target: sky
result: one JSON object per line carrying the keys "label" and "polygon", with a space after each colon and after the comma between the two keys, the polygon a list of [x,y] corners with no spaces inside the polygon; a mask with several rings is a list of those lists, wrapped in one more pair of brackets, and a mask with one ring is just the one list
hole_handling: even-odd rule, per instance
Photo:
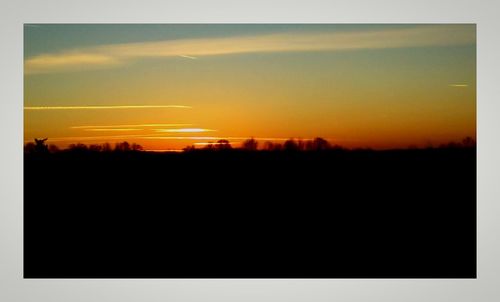
{"label": "sky", "polygon": [[306,140],[318,137],[348,148],[368,147],[378,149],[405,148],[411,145],[423,147],[461,140],[467,136],[476,138],[476,26],[468,24],[361,24],[357,25],[339,24],[160,24],[24,24],[24,138],[26,143],[36,138],[48,138],[47,143],[64,148],[73,143],[89,144],[126,141],[140,144],[147,150],[179,150],[189,145],[201,146],[227,138],[235,148],[245,139],[252,137],[260,141],[282,142],[290,138]]}

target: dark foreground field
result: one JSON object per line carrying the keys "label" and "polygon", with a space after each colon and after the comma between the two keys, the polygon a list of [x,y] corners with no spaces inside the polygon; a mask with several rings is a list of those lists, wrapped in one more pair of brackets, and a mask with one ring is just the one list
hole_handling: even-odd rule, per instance
{"label": "dark foreground field", "polygon": [[25,156],[24,178],[24,278],[105,277],[221,277],[312,277],[316,278],[385,277],[449,277],[472,278],[476,277],[476,154],[474,148],[394,151],[256,152],[229,151],[158,154],[140,152],[80,154],[65,153]]}

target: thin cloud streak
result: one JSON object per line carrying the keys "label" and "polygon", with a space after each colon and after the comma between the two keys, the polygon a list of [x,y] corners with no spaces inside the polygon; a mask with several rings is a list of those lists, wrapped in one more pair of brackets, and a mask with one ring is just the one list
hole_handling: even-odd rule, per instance
{"label": "thin cloud streak", "polygon": [[103,132],[108,132],[119,131],[117,132],[124,131],[140,131],[145,129],[133,128],[92,128],[90,129],[84,129],[84,131],[88,131]]}
{"label": "thin cloud streak", "polygon": [[212,132],[217,130],[198,128],[180,128],[178,129],[155,129],[156,132],[160,132],[165,133],[165,132],[170,133],[193,133],[208,132]]}
{"label": "thin cloud streak", "polygon": [[[244,141],[250,138],[250,136],[165,136],[165,134],[126,134],[122,135],[113,135],[91,136],[83,136],[61,137],[50,137],[48,141],[68,141],[91,140],[95,140],[104,141],[110,139],[122,139],[131,138],[151,140],[207,140],[207,142],[211,140],[218,140],[225,139],[231,141]],[[252,138],[258,141],[286,141],[292,139],[296,141],[302,140],[303,141],[313,140],[315,137],[306,138],[288,137],[254,137]],[[328,141],[355,141],[357,140],[334,138],[324,138]],[[25,138],[26,142],[34,141],[32,140],[36,137]]]}
{"label": "thin cloud streak", "polygon": [[153,140],[157,139],[160,140],[214,140],[223,139],[223,137],[203,136],[154,136],[150,135],[146,136],[142,135],[138,138],[142,139]]}
{"label": "thin cloud streak", "polygon": [[[123,135],[113,135],[91,136],[83,136],[61,137],[49,137],[49,142],[56,141],[76,141],[74,142],[83,141],[97,141],[118,140],[130,138],[143,139],[174,139],[187,140],[191,139],[195,140],[204,139],[220,139],[216,137],[203,136],[199,137],[200,136],[163,136],[166,134],[125,134]],[[24,140],[27,142],[33,141],[33,139],[37,137],[33,137],[27,138]]]}
{"label": "thin cloud streak", "polygon": [[108,128],[139,127],[177,127],[190,126],[193,124],[127,124],[125,125],[93,125],[75,126],[69,127],[72,129],[81,129]]}
{"label": "thin cloud streak", "polygon": [[[48,138],[48,142],[58,142],[71,141],[75,142],[86,141],[100,141],[105,142],[110,140],[115,141],[113,140],[118,140],[130,138],[140,138],[145,135],[143,134],[138,134],[134,135],[123,135],[101,136],[85,136],[63,137],[50,137]],[[25,139],[25,142],[32,142],[35,137],[29,139]]]}
{"label": "thin cloud streak", "polygon": [[57,53],[39,55],[27,59],[24,66],[26,74],[48,73],[66,71],[75,71],[93,68],[105,68],[125,64],[133,60],[144,58],[153,58],[176,57],[195,58],[206,56],[250,53],[281,52],[328,51],[342,51],[366,49],[380,49],[475,44],[476,40],[475,26],[469,25],[420,25],[408,28],[338,32],[320,32],[314,33],[294,32],[274,34],[264,34],[252,36],[238,36],[215,38],[186,39],[150,42],[118,44],[78,49]]}
{"label": "thin cloud streak", "polygon": [[199,58],[191,56],[185,55],[180,55],[180,57],[186,58],[194,60],[198,59]]}
{"label": "thin cloud streak", "polygon": [[451,84],[448,86],[453,87],[467,87],[470,85],[466,84]]}
{"label": "thin cloud streak", "polygon": [[91,110],[114,109],[141,109],[162,108],[172,108],[189,109],[193,108],[191,106],[179,105],[113,105],[107,106],[102,106],[25,106],[23,110]]}

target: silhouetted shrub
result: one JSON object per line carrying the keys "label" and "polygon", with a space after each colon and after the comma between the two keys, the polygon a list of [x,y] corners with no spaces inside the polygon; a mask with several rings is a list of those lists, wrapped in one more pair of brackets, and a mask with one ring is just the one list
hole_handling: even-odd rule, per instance
{"label": "silhouetted shrub", "polygon": [[92,144],[88,146],[88,150],[92,152],[100,152],[102,150],[102,146],[97,144]]}
{"label": "silhouetted shrub", "polygon": [[143,149],[144,148],[140,145],[136,143],[132,143],[131,148],[132,151],[142,151]]}
{"label": "silhouetted shrub", "polygon": [[476,147],[476,141],[470,137],[467,137],[463,139],[462,144],[463,146],[468,148],[475,147]]}
{"label": "silhouetted shrub", "polygon": [[446,144],[442,144],[438,147],[447,149],[466,148],[475,148],[476,146],[476,141],[470,137],[467,137],[463,139],[462,142],[455,142],[453,141]]}
{"label": "silhouetted shrub", "polygon": [[195,146],[193,145],[189,146],[187,146],[184,148],[183,149],[184,152],[190,152],[196,150]]}
{"label": "silhouetted shrub", "polygon": [[297,142],[297,147],[299,151],[302,151],[306,149],[306,141],[305,143],[302,139],[298,139]]}
{"label": "silhouetted shrub", "polygon": [[330,149],[330,144],[325,139],[318,137],[306,143],[306,150],[313,151],[322,151]]}
{"label": "silhouetted shrub", "polygon": [[52,144],[51,143],[48,147],[49,152],[52,153],[56,153],[60,151],[59,147],[55,146],[57,145]]}
{"label": "silhouetted shrub", "polygon": [[112,148],[110,144],[106,142],[107,143],[102,144],[102,146],[101,151],[104,152],[111,152],[112,150]]}
{"label": "silhouetted shrub", "polygon": [[79,143],[75,144],[71,144],[68,146],[68,150],[74,152],[84,152],[88,151],[88,147],[85,144]]}
{"label": "silhouetted shrub", "polygon": [[116,142],[115,147],[114,151],[121,152],[126,152],[131,150],[130,144],[128,142],[124,141],[125,142],[117,143]]}
{"label": "silhouetted shrub", "polygon": [[269,141],[266,141],[264,144],[264,150],[271,151],[278,151],[282,150],[282,146],[281,144]]}
{"label": "silhouetted shrub", "polygon": [[208,142],[203,149],[206,150],[211,151],[209,150],[214,150],[214,147],[212,142]]}
{"label": "silhouetted shrub", "polygon": [[24,147],[24,152],[27,153],[32,154],[36,152],[36,147],[35,143],[31,142],[27,143],[26,143]]}
{"label": "silhouetted shrub", "polygon": [[216,149],[219,150],[231,150],[232,148],[228,140],[222,139],[223,140],[218,140],[216,145]]}
{"label": "silhouetted shrub", "polygon": [[249,151],[253,151],[257,150],[258,144],[258,142],[253,138],[252,138],[245,140],[242,144],[242,149]]}
{"label": "silhouetted shrub", "polygon": [[299,149],[299,145],[292,139],[286,140],[283,146],[283,149],[286,151],[298,151]]}
{"label": "silhouetted shrub", "polygon": [[43,139],[35,139],[35,152],[40,154],[47,153],[49,152],[48,147],[45,143],[46,140],[47,142],[47,138]]}
{"label": "silhouetted shrub", "polygon": [[48,154],[49,152],[49,147],[44,142],[48,139],[46,138],[44,139],[34,139],[35,143],[31,142],[25,144],[24,148],[24,152],[30,154]]}

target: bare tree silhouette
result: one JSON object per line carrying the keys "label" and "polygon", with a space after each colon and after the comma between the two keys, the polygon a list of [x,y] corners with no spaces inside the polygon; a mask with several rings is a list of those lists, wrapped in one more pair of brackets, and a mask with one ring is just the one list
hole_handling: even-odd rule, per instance
{"label": "bare tree silhouette", "polygon": [[196,149],[194,145],[190,145],[192,146],[187,146],[184,148],[183,149],[184,152],[190,152],[195,150]]}
{"label": "bare tree silhouette", "polygon": [[476,147],[476,141],[474,139],[470,137],[467,137],[462,140],[462,144],[464,147],[468,147],[468,148],[472,147]]}
{"label": "bare tree silhouette", "polygon": [[258,143],[252,136],[252,138],[245,140],[242,144],[242,148],[245,150],[249,151],[253,151],[257,150],[258,144]]}
{"label": "bare tree silhouette", "polygon": [[107,143],[102,144],[102,151],[105,152],[111,152],[112,150],[112,148],[110,144],[106,142]]}
{"label": "bare tree silhouette", "polygon": [[228,140],[222,139],[223,140],[218,140],[216,145],[216,149],[219,150],[228,150],[232,149],[232,148]]}
{"label": "bare tree silhouette", "polygon": [[90,151],[94,152],[98,152],[102,151],[102,145],[94,144],[93,144],[89,146],[88,149]]}
{"label": "bare tree silhouette", "polygon": [[84,152],[88,151],[88,149],[87,145],[81,143],[77,143],[75,144],[71,144],[68,146],[68,150],[74,152]]}
{"label": "bare tree silhouette", "polygon": [[136,143],[132,143],[131,148],[132,151],[142,151],[143,149],[144,148],[140,145]]}
{"label": "bare tree silhouette", "polygon": [[36,147],[35,143],[31,142],[27,143],[26,143],[24,147],[24,152],[27,153],[32,154],[36,152]]}
{"label": "bare tree silhouette", "polygon": [[214,148],[214,146],[212,142],[208,142],[203,149],[206,150],[213,150]]}
{"label": "bare tree silhouette", "polygon": [[41,139],[36,139],[35,137],[35,152],[38,153],[42,154],[43,153],[47,153],[49,152],[48,147],[45,143],[47,140],[47,138]]}
{"label": "bare tree silhouette", "polygon": [[318,137],[306,143],[306,150],[315,151],[322,151],[330,149],[330,144],[325,139]]}
{"label": "bare tree silhouette", "polygon": [[118,143],[115,144],[115,148],[114,151],[121,152],[126,152],[131,150],[131,147],[129,143],[125,141],[124,142]]}
{"label": "bare tree silhouette", "polygon": [[270,141],[266,141],[264,144],[264,149],[268,151],[280,151],[282,149],[282,145],[278,143],[275,143]]}

